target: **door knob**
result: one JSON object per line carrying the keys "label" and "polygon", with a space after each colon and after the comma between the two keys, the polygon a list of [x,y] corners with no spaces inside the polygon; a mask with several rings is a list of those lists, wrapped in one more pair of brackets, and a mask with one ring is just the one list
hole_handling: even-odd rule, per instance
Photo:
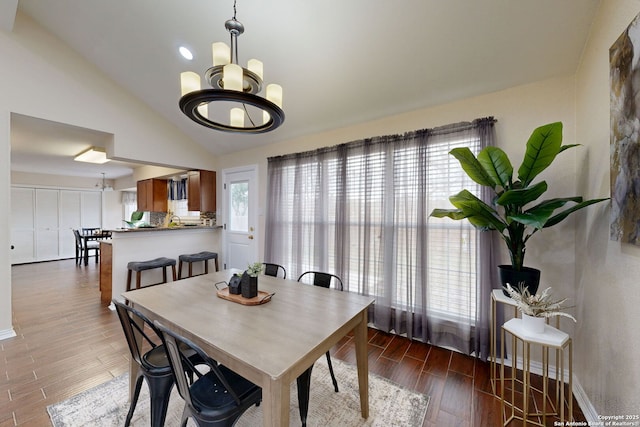
{"label": "door knob", "polygon": [[248,238],[248,239],[253,240],[254,238],[254,236],[253,235],[249,235]]}

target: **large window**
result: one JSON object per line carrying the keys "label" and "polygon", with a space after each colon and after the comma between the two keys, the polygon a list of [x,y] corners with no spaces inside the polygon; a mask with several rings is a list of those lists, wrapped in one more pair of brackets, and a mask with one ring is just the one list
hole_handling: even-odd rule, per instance
{"label": "large window", "polygon": [[478,277],[478,233],[468,222],[428,217],[432,209],[451,207],[447,197],[465,188],[479,195],[479,186],[467,177],[449,151],[457,147],[468,147],[477,154],[483,141],[474,124],[458,125],[396,136],[379,137],[314,151],[269,159],[269,177],[266,254],[268,260],[285,265],[294,277],[308,270],[325,271],[339,275],[343,280],[346,290],[376,296],[374,321],[387,329],[428,338],[429,321],[440,326],[431,330],[447,329],[449,323],[471,327],[476,324]]}

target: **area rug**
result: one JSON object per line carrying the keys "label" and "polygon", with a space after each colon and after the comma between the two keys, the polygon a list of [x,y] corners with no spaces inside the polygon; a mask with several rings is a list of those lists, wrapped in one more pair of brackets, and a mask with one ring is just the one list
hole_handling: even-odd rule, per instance
{"label": "area rug", "polygon": [[[422,426],[428,406],[429,396],[411,391],[373,374],[369,374],[369,395],[370,415],[367,420],[361,419],[356,367],[337,360],[332,360],[334,369],[340,388],[339,394],[334,392],[325,357],[315,363],[312,374],[310,403],[307,423],[308,427],[395,426],[401,427]],[[102,384],[64,401],[47,407],[53,427],[98,426],[111,427],[124,425],[128,408],[128,374],[124,374],[106,383]],[[145,427],[150,425],[148,389],[145,382],[130,426]],[[179,426],[184,403],[174,387],[165,423],[167,427]],[[237,427],[254,427],[262,425],[262,407],[252,407],[238,420]],[[300,420],[297,399],[297,388],[294,381],[291,390],[290,426],[300,426]],[[188,426],[195,426],[194,420],[189,420]]]}

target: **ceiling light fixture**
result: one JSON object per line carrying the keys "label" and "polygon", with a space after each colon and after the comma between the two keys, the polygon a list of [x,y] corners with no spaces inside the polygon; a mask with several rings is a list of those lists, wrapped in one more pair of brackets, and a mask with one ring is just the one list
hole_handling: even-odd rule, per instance
{"label": "ceiling light fixture", "polygon": [[74,161],[78,161],[91,163],[102,164],[111,160],[106,157],[106,151],[102,148],[96,147],[92,147],[82,152],[74,157]]}
{"label": "ceiling light fixture", "polygon": [[193,59],[193,55],[191,51],[186,47],[184,46],[180,46],[179,48],[179,52],[181,55],[183,57],[188,60],[192,60]]}
{"label": "ceiling light fixture", "polygon": [[[225,22],[225,26],[231,37],[231,48],[224,43],[212,43],[213,66],[206,71],[205,79],[213,89],[201,89],[200,77],[197,73],[189,71],[181,73],[181,97],[179,103],[180,110],[194,121],[204,126],[221,131],[241,133],[264,133],[278,128],[284,121],[285,116],[282,107],[282,87],[276,84],[271,84],[266,87],[266,98],[259,96],[263,85],[263,63],[254,59],[249,60],[246,68],[238,66],[237,37],[244,32],[244,27],[236,18],[236,1],[234,0],[234,11],[233,18]],[[258,123],[254,112],[261,113],[262,122]]]}

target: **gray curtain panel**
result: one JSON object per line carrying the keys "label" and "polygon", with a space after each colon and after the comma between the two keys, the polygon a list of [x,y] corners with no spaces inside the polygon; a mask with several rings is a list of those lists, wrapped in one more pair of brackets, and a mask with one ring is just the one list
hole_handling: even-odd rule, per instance
{"label": "gray curtain panel", "polygon": [[370,312],[370,321],[379,328],[442,346],[448,346],[484,359],[488,356],[490,292],[496,280],[492,233],[479,233],[466,221],[430,218],[431,209],[450,207],[448,197],[465,188],[484,198],[479,185],[469,179],[449,152],[452,148],[467,146],[476,153],[484,147],[495,143],[494,118],[484,118],[473,121],[394,135],[376,137],[311,151],[268,158],[268,175],[265,252],[266,259],[285,265],[293,278],[308,270],[323,271],[341,276],[347,291],[374,296],[376,301]]}

